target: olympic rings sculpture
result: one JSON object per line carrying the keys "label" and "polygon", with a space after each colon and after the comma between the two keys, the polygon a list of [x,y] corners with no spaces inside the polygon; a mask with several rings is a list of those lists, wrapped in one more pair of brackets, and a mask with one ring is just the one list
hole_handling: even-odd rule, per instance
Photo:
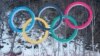
{"label": "olympic rings sculpture", "polygon": [[[23,38],[28,42],[32,44],[38,44],[42,42],[48,37],[49,33],[50,31],[50,33],[54,39],[55,39],[60,42],[68,42],[72,40],[77,36],[78,30],[80,30],[86,28],[91,23],[93,16],[92,8],[87,4],[83,2],[75,2],[71,3],[68,7],[66,7],[64,14],[65,14],[64,16],[62,12],[57,6],[53,5],[47,5],[40,10],[38,14],[38,17],[35,17],[35,15],[33,11],[27,7],[23,6],[22,7],[18,7],[14,8],[10,14],[9,18],[8,23],[10,27],[13,31],[22,33]],[[87,22],[86,22],[83,24],[79,26],[78,25],[76,21],[73,17],[68,15],[70,11],[73,7],[75,7],[76,6],[81,6],[85,7],[88,11],[89,14]],[[74,29],[74,30],[73,34],[66,39],[62,39],[58,37],[55,33],[55,30],[58,28],[62,21],[66,23],[66,26],[67,24],[70,28]],[[20,29],[16,28],[16,27],[13,21],[14,19],[15,14],[21,11],[27,11],[31,16],[31,18],[26,21],[27,22],[23,24],[22,29]],[[35,22],[37,22],[39,27],[43,30],[45,31],[44,37],[43,35],[38,41],[34,40],[33,40],[29,37],[27,37],[29,36],[25,33],[28,32],[34,27]],[[59,16],[55,17],[52,22],[52,23],[48,25],[48,24],[44,19],[40,17],[43,11],[44,13],[44,10],[49,9],[51,9],[49,8],[54,9],[58,12]],[[43,25],[39,22],[42,22],[44,26],[41,26]]]}

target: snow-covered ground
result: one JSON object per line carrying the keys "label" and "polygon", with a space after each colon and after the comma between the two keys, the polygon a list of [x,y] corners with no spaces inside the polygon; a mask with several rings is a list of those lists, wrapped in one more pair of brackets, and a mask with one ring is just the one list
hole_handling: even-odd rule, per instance
{"label": "snow-covered ground", "polygon": [[[31,44],[25,41],[21,35],[22,34],[18,34],[15,39],[14,46],[12,52],[16,54],[18,55],[16,56],[100,56],[99,50],[98,52],[94,51],[95,52],[88,50],[84,49],[83,46],[83,42],[79,40],[79,41],[72,40],[71,42],[65,43],[58,42],[58,41],[49,36],[45,41],[40,44],[37,45]],[[12,46],[13,38],[10,39],[5,39],[11,37],[10,36],[6,34],[8,33],[6,30],[3,34],[3,35],[4,36],[1,38],[6,40],[0,41],[0,45],[4,47],[2,48],[0,48],[0,56],[5,56],[3,55],[8,56],[11,51],[12,47],[11,49]],[[21,40],[21,42],[20,44],[18,40]],[[7,27],[3,28],[6,29],[6,28]],[[35,35],[38,36],[38,35],[39,34]]]}

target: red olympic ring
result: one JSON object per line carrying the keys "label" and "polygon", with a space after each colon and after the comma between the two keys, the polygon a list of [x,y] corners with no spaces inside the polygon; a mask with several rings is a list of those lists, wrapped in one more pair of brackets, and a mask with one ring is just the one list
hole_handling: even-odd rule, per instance
{"label": "red olympic ring", "polygon": [[75,2],[71,3],[69,6],[68,4],[68,8],[67,6],[64,13],[65,15],[69,15],[68,14],[73,7],[77,6],[81,6],[85,7],[88,11],[89,15],[87,20],[88,21],[82,24],[83,25],[76,26],[71,23],[68,19],[65,19],[65,23],[70,27],[73,29],[84,29],[85,28],[91,23],[93,16],[92,8],[90,6],[83,2]]}

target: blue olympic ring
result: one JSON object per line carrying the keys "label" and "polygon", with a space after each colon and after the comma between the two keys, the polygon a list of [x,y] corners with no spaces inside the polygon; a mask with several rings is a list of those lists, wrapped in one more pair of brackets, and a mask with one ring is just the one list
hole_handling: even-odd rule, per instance
{"label": "blue olympic ring", "polygon": [[30,13],[31,17],[32,17],[32,21],[26,29],[26,31],[30,31],[34,26],[35,22],[35,15],[32,10],[27,7],[23,6],[19,7],[17,7],[13,9],[13,10],[10,14],[9,16],[8,23],[11,29],[16,32],[22,32],[22,29],[15,28],[17,27],[15,26],[13,21],[15,14],[19,12],[20,11],[28,11],[26,12]]}

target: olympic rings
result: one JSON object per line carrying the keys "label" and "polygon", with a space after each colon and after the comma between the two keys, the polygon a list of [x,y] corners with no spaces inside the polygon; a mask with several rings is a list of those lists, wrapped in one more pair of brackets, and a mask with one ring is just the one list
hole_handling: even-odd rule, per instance
{"label": "olympic rings", "polygon": [[[31,21],[31,19],[29,19],[23,26],[23,30],[22,34],[25,40],[32,44],[38,44],[45,40],[48,36],[49,32],[50,31],[46,30],[44,36],[42,38],[37,41],[35,40],[31,40],[27,35],[25,31],[26,28]],[[47,29],[48,27],[48,23],[47,25],[46,21],[41,18],[37,18],[39,17],[35,18],[37,20],[42,22]]]}
{"label": "olympic rings", "polygon": [[[58,13],[59,15],[60,13],[60,17],[57,24],[53,27],[54,30],[58,28],[59,27],[61,22],[62,22],[62,18],[63,14],[61,10],[56,6],[52,4],[46,4],[46,6],[42,6],[44,7],[40,9],[42,10],[39,11],[38,17],[40,17],[42,13],[43,12],[47,9],[55,9]],[[50,30],[51,27],[49,25],[49,28],[47,28],[43,27],[38,21],[38,25],[44,30]],[[52,22],[51,21],[51,23],[52,23]]]}
{"label": "olympic rings", "polygon": [[[32,10],[27,7],[24,6],[15,8],[13,10],[10,14],[9,18],[8,23],[12,30],[16,32],[21,32],[24,39],[28,42],[32,44],[38,44],[42,42],[43,41],[48,37],[49,33],[51,34],[53,38],[60,42],[68,42],[74,39],[77,35],[79,29],[82,29],[87,27],[91,22],[93,17],[93,13],[91,7],[85,3],[81,2],[73,2],[73,3],[69,5],[66,9],[64,13],[66,15],[63,15],[63,14],[59,8],[54,5],[47,5],[42,8],[39,12],[38,17],[35,17],[35,15]],[[86,8],[87,9],[88,9],[89,16],[87,22],[79,26],[78,25],[76,21],[73,17],[68,15],[68,14],[70,10],[71,9],[75,6],[82,6]],[[13,21],[15,14],[19,12],[20,11],[27,11],[32,17],[26,21],[25,25],[24,23],[21,30],[16,28],[16,26],[15,26]],[[72,35],[70,35],[67,39],[63,39],[59,38],[58,37],[55,33],[55,31],[59,26],[60,28],[60,25],[63,20],[64,20],[64,21],[67,25],[73,29],[74,29],[74,33],[73,31]],[[28,35],[25,33],[31,30],[34,26],[35,22],[36,19],[37,21],[37,22],[40,28],[45,31],[44,36],[43,34],[42,39],[41,37],[38,41],[34,40],[33,41],[30,37],[29,39]],[[49,8],[54,9],[59,13],[57,14],[61,14],[59,16],[54,18],[50,25],[48,25],[46,21],[42,18],[40,18],[40,17],[43,11],[44,13],[44,10],[49,9],[51,9]],[[40,22],[42,22],[43,23],[45,27],[44,28]],[[72,21],[73,24],[71,24]]]}
{"label": "olympic rings", "polygon": [[64,15],[68,15],[69,12],[73,7],[81,5],[80,6],[86,7],[84,8],[88,9],[89,15],[87,22],[86,22],[83,24],[79,26],[75,26],[72,24],[71,23],[68,19],[65,20],[66,24],[70,27],[74,29],[83,29],[87,27],[91,22],[93,17],[93,13],[91,7],[85,3],[81,2],[74,2],[72,3],[66,8],[64,13],[66,14]]}
{"label": "olympic rings", "polygon": [[8,21],[8,23],[12,30],[18,32],[22,32],[22,30],[16,28],[16,26],[15,26],[13,21],[15,14],[19,12],[20,11],[28,11],[26,12],[30,13],[31,17],[32,17],[32,21],[28,27],[27,27],[26,31],[30,31],[33,27],[35,23],[35,19],[34,21],[35,16],[33,12],[34,11],[30,11],[32,10],[27,7],[23,6],[22,7],[18,7],[14,8],[12,12],[10,14]]}
{"label": "olympic rings", "polygon": [[[79,29],[75,29],[73,33],[70,37],[67,38],[69,39],[62,39],[57,36],[54,31],[56,31],[51,28],[50,32],[51,32],[52,37],[60,42],[67,42],[72,40],[77,36],[78,30]],[[63,16],[63,18],[67,18],[68,19],[72,22],[73,22],[75,26],[77,26],[77,22],[75,21],[73,17],[69,16]],[[59,17],[54,18],[56,19],[56,21],[55,19],[51,25],[52,28],[56,23]]]}

